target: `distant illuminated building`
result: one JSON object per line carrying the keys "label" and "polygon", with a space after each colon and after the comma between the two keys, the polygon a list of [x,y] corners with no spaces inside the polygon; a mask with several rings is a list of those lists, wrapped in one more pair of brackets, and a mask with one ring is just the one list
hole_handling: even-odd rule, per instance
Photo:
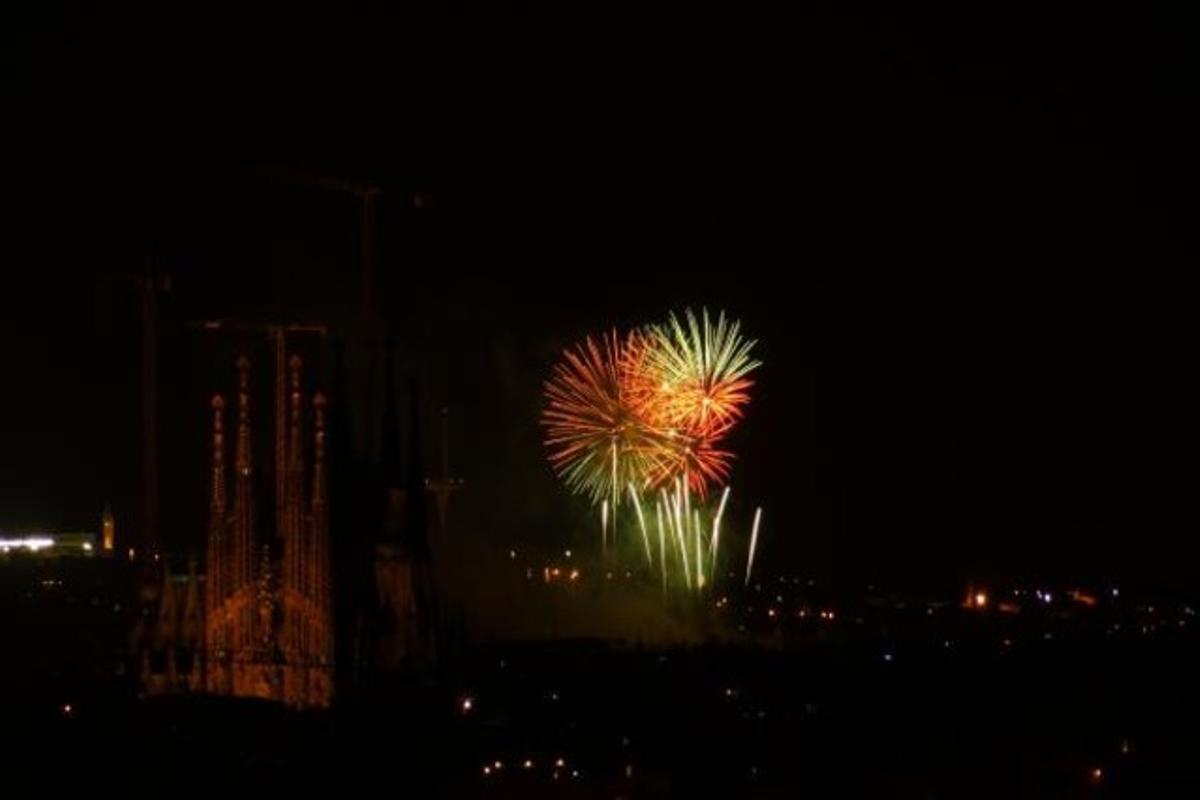
{"label": "distant illuminated building", "polygon": [[101,541],[103,554],[107,556],[113,554],[115,546],[115,521],[108,503],[106,503],[102,517],[101,524]]}
{"label": "distant illuminated building", "polygon": [[1098,602],[1096,596],[1083,590],[1075,589],[1068,593],[1071,599],[1078,604],[1088,607],[1095,607]]}
{"label": "distant illuminated building", "polygon": [[14,552],[39,553],[47,550],[54,545],[54,540],[47,535],[30,535],[28,536],[16,536],[0,537],[0,553],[8,554]]}
{"label": "distant illuminated building", "polygon": [[986,591],[979,589],[974,589],[969,587],[967,593],[966,597],[963,603],[963,607],[968,609],[983,610],[987,608],[989,601],[989,597]]}
{"label": "distant illuminated building", "polygon": [[33,532],[19,535],[0,533],[0,556],[32,556],[42,558],[81,557],[92,557],[95,553],[95,534],[80,532]]}
{"label": "distant illuminated building", "polygon": [[275,526],[264,527],[256,510],[260,500],[254,465],[250,417],[249,360],[238,359],[239,382],[232,477],[226,464],[225,401],[219,394],[212,399],[211,487],[205,575],[199,576],[191,561],[186,574],[172,575],[168,561],[162,563],[162,585],[155,605],[135,633],[142,662],[142,686],[150,694],[204,692],[220,695],[267,699],[298,707],[328,707],[333,699],[333,634],[329,526],[327,503],[325,398],[318,393],[313,399],[312,468],[307,470],[300,358],[277,354],[277,460],[285,468],[277,484]]}

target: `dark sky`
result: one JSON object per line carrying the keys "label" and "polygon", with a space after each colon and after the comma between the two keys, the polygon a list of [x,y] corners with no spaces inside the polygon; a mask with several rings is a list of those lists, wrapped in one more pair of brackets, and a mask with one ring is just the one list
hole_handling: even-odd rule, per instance
{"label": "dark sky", "polygon": [[[761,343],[761,382],[737,442],[736,497],[749,508],[761,501],[771,524],[763,553],[782,566],[825,573],[923,580],[984,573],[1154,580],[1194,576],[1196,399],[1191,373],[1196,332],[1182,227],[1194,205],[1183,30],[1179,20],[1099,16],[711,18],[600,7],[570,13],[460,6],[458,11],[248,12],[205,5],[183,10],[73,7],[29,13],[5,34],[7,169],[0,338],[7,383],[0,405],[6,455],[0,461],[0,528],[92,524],[106,497],[127,525],[138,525],[139,467],[137,308],[131,288],[112,277],[142,270],[148,257],[175,280],[163,309],[163,512],[167,539],[180,548],[198,540],[204,515],[204,397],[228,383],[231,347],[203,340],[186,322],[228,310],[345,317],[358,298],[358,221],[351,199],[284,185],[269,176],[287,169],[372,180],[385,190],[380,219],[380,301],[420,379],[427,409],[450,407],[454,467],[468,482],[461,524],[482,539],[558,541],[578,534],[579,503],[560,490],[542,460],[537,423],[539,385],[559,349],[592,330],[643,322],[690,304],[728,308]],[[430,193],[431,207],[413,208],[415,190]]]}

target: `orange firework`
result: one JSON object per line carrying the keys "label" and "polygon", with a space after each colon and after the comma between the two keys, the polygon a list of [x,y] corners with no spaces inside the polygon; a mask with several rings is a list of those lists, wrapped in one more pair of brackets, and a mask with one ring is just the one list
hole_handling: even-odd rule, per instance
{"label": "orange firework", "polygon": [[667,324],[650,329],[653,346],[648,348],[647,367],[648,379],[658,386],[657,396],[650,401],[644,411],[660,427],[682,431],[694,437],[713,440],[722,438],[742,415],[742,408],[749,400],[748,391],[752,384],[747,375],[761,364],[749,357],[755,341],[740,338],[740,323],[727,321],[722,312],[714,325],[706,309],[699,318],[689,309],[685,314],[686,326],[672,313]]}
{"label": "orange firework", "polygon": [[622,338],[613,330],[597,342],[591,338],[566,351],[544,388],[548,404],[543,416],[551,463],[562,478],[575,490],[588,493],[594,502],[611,497],[615,506],[626,484],[645,485],[648,475],[661,471],[662,449],[653,430],[645,425],[625,397],[626,373],[635,363],[631,354],[637,345],[633,336]]}
{"label": "orange firework", "polygon": [[715,440],[667,433],[660,457],[646,483],[648,489],[672,483],[676,477],[682,476],[687,480],[687,488],[703,497],[707,496],[710,485],[723,483],[728,477],[733,454],[714,445]]}
{"label": "orange firework", "polygon": [[738,322],[728,323],[722,313],[714,326],[705,310],[700,319],[689,309],[686,328],[673,313],[665,325],[636,330],[622,338],[614,330],[597,342],[590,338],[566,352],[544,388],[548,404],[543,416],[551,464],[572,489],[589,494],[594,502],[609,499],[615,509],[627,485],[642,491],[672,484],[678,478],[685,478],[688,488],[704,497],[710,485],[726,480],[733,454],[718,445],[742,414],[751,383],[745,376],[759,365],[748,357],[754,342],[741,339]]}

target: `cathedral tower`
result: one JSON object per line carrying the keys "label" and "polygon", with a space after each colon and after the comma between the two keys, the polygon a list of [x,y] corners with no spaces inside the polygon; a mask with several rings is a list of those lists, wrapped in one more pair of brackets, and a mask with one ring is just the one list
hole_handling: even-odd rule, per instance
{"label": "cathedral tower", "polygon": [[115,522],[110,505],[106,502],[102,516],[101,525],[101,538],[102,554],[106,556],[112,556],[115,548]]}

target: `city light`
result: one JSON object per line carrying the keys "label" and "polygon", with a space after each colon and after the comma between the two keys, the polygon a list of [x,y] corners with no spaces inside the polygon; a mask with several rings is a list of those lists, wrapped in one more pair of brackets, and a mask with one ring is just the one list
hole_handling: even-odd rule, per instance
{"label": "city light", "polygon": [[55,546],[55,540],[49,537],[43,536],[26,536],[28,537],[4,538],[0,538],[0,552],[7,553],[12,550],[23,549],[32,552],[36,552]]}
{"label": "city light", "polygon": [[1095,596],[1085,591],[1076,589],[1072,590],[1068,593],[1072,600],[1079,604],[1089,607],[1095,607],[1098,602]]}

